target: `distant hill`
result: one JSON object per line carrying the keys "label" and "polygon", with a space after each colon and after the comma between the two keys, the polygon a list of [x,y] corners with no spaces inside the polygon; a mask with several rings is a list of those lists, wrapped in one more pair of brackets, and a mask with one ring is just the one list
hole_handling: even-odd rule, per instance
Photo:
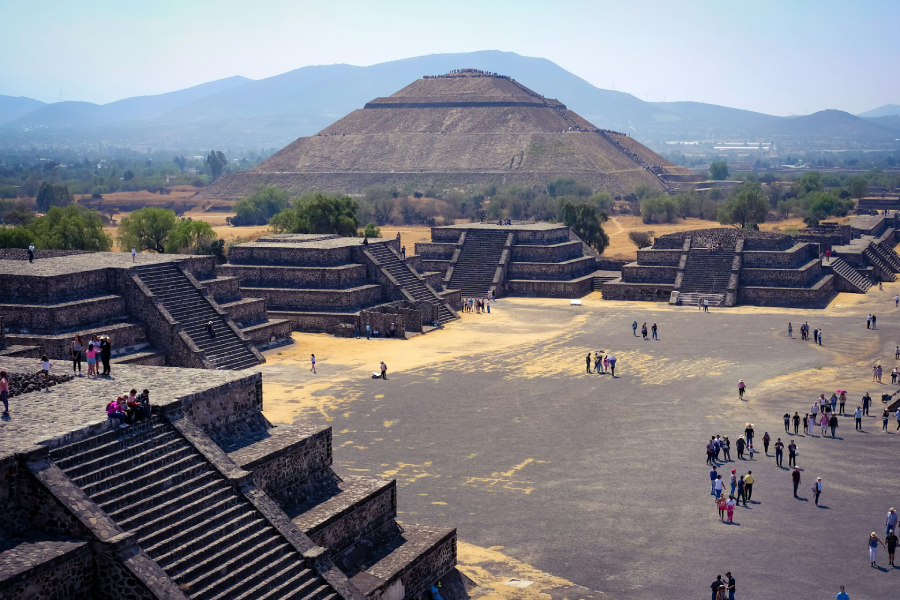
{"label": "distant hill", "polygon": [[900,105],[896,104],[888,104],[857,115],[858,117],[871,118],[889,116],[900,116]]}
{"label": "distant hill", "polygon": [[44,103],[27,97],[17,97],[0,95],[0,124],[15,120],[22,116],[31,112],[44,105]]}
{"label": "distant hill", "polygon": [[734,141],[779,141],[800,149],[896,147],[897,128],[890,105],[856,116],[840,111],[826,111],[802,117],[781,117],[698,102],[646,102],[628,93],[600,89],[548,60],[499,51],[428,55],[361,67],[343,64],[305,67],[261,80],[232,77],[165,94],[132,98],[100,106],[87,103],[31,104],[31,110],[4,108],[10,97],[0,97],[0,146],[68,146],[95,142],[132,147],[202,150],[280,149],[300,137],[313,135],[376,97],[388,95],[424,75],[445,73],[456,68],[473,68],[505,74],[560,101],[598,127],[625,132],[655,149],[665,149],[667,140]]}

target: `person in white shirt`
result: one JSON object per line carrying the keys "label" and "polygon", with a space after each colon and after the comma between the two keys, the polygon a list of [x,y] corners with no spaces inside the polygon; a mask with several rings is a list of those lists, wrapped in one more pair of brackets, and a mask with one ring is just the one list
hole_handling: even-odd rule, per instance
{"label": "person in white shirt", "polygon": [[863,412],[861,407],[858,407],[854,413],[855,420],[856,426],[856,430],[861,431],[861,419]]}
{"label": "person in white shirt", "polygon": [[132,259],[133,257],[133,262],[136,262],[136,248],[132,247],[131,249]]}

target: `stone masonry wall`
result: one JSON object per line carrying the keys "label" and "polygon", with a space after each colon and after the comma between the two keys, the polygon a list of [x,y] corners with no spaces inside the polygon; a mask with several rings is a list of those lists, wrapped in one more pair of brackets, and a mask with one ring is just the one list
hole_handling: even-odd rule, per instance
{"label": "stone masonry wall", "polygon": [[51,305],[41,304],[0,304],[0,312],[5,316],[7,325],[11,329],[27,329],[33,331],[42,331],[53,332],[61,330],[67,330],[84,325],[102,323],[111,319],[119,318],[126,313],[123,299],[119,296],[106,296],[100,299],[80,300]]}
{"label": "stone masonry wall", "polygon": [[509,265],[507,273],[507,278],[522,279],[570,279],[586,272],[595,270],[596,266],[594,256],[584,256],[564,262],[514,262]]}
{"label": "stone masonry wall", "polygon": [[678,270],[678,265],[644,265],[635,263],[631,263],[622,267],[622,280],[629,282],[649,282],[674,283]]}
{"label": "stone masonry wall", "polygon": [[45,304],[64,302],[107,293],[107,269],[98,268],[97,270],[65,274],[52,277],[17,275],[5,275],[3,299],[4,303]]}
{"label": "stone masonry wall", "polygon": [[185,415],[195,424],[214,437],[216,432],[233,423],[241,422],[261,412],[263,407],[261,374],[253,373],[241,379],[211,388],[203,392],[182,397],[182,405]]}
{"label": "stone masonry wall", "polygon": [[526,262],[560,262],[581,257],[582,255],[582,242],[574,241],[551,245],[514,245],[512,249],[512,260]]}
{"label": "stone masonry wall", "polygon": [[366,285],[355,288],[343,289],[310,290],[282,288],[262,288],[248,287],[244,289],[244,293],[251,297],[266,298],[269,307],[297,307],[301,309],[348,310],[355,310],[382,301],[382,287],[378,285]]}
{"label": "stone masonry wall", "polygon": [[265,244],[242,244],[232,248],[229,254],[229,263],[236,265],[277,265],[298,266],[302,265],[317,266],[333,266],[351,263],[350,246],[344,246],[329,248],[321,248],[297,246],[292,247],[283,245]]}
{"label": "stone masonry wall", "polygon": [[786,269],[797,268],[805,264],[815,257],[815,253],[816,246],[810,244],[806,244],[787,251],[744,251],[742,254],[742,263],[744,268],[763,268],[765,267]]}
{"label": "stone masonry wall", "polygon": [[528,295],[546,297],[571,297],[575,298],[583,296],[593,291],[593,277],[588,276],[569,281],[558,281],[522,280],[508,279],[505,283],[507,294]]}
{"label": "stone masonry wall", "polygon": [[810,285],[821,277],[821,263],[815,259],[800,269],[768,269],[746,268],[741,269],[740,278],[741,285],[752,286],[797,287],[806,287]]}
{"label": "stone masonry wall", "polygon": [[366,282],[366,269],[364,265],[358,264],[343,265],[336,267],[285,267],[252,265],[247,266],[226,264],[219,267],[217,272],[221,275],[238,277],[244,287],[283,287],[296,288],[300,287],[313,288],[343,288],[359,285]]}
{"label": "stone masonry wall", "polygon": [[675,249],[658,249],[647,248],[637,250],[637,262],[642,265],[672,265],[677,266],[680,260],[682,253],[681,248]]}
{"label": "stone masonry wall", "polygon": [[94,594],[95,574],[94,558],[87,544],[81,544],[57,559],[49,560],[35,565],[11,581],[4,582],[0,573],[0,596],[5,600],[53,600],[57,599],[74,600],[93,600],[98,597]]}

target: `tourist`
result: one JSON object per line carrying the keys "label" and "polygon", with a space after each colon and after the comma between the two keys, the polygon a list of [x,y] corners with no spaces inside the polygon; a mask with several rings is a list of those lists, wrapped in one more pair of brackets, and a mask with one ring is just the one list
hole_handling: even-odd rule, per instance
{"label": "tourist", "polygon": [[[795,411],[795,413],[793,417],[792,416],[793,422],[794,434],[796,435],[798,434],[800,419],[798,411]],[[804,431],[806,426],[804,421]]]}
{"label": "tourist", "polygon": [[782,467],[783,457],[783,451],[784,445],[780,438],[778,438],[774,446],[775,450],[775,454],[776,464],[778,467]]}
{"label": "tourist", "polygon": [[133,261],[133,263],[136,262],[136,248],[134,247],[131,248],[131,253]]}
{"label": "tourist", "polygon": [[819,346],[823,345],[823,333],[822,329],[818,329],[817,334],[817,342]]}
{"label": "tourist", "polygon": [[749,460],[754,460],[754,455],[756,451],[755,450],[753,444],[748,444],[747,450],[749,456]]}
{"label": "tourist", "polygon": [[871,329],[872,321],[872,316],[870,313],[867,317],[867,329]]}
{"label": "tourist", "polygon": [[73,375],[77,376],[81,376],[82,352],[83,348],[83,344],[81,336],[76,334],[73,339],[70,350],[73,362]]}
{"label": "tourist", "polygon": [[812,490],[815,496],[815,505],[818,506],[820,496],[823,490],[822,478],[818,477],[816,482],[813,485]]}
{"label": "tourist", "polygon": [[652,339],[657,340],[658,340],[658,328],[656,323],[654,322],[651,327],[652,335]]}
{"label": "tourist", "polygon": [[100,337],[100,356],[103,366],[103,376],[107,377],[111,375],[110,365],[111,353],[111,341],[108,335],[106,333]]}
{"label": "tourist", "polygon": [[394,322],[391,322],[390,325],[389,332],[389,336],[393,339],[396,335],[396,326]]}
{"label": "tourist", "polygon": [[743,455],[746,444],[744,437],[740,436],[736,442],[737,455],[739,460],[743,460]]}
{"label": "tourist", "polygon": [[726,590],[728,593],[728,600],[735,600],[735,579],[730,572],[726,572],[727,583]]}
{"label": "tourist", "polygon": [[136,389],[131,389],[125,401],[126,406],[125,410],[127,422],[134,423],[141,419],[143,412],[138,397]]}
{"label": "tourist", "polygon": [[380,370],[381,374],[380,376],[382,380],[386,380],[387,367],[385,362],[382,360],[380,363]]}
{"label": "tourist", "polygon": [[898,521],[898,515],[893,507],[891,507],[888,512],[886,518],[886,536],[891,531],[896,529]]}
{"label": "tourist", "polygon": [[889,562],[890,566],[894,566],[894,557],[896,549],[898,542],[898,536],[894,533],[894,529],[890,529],[885,539],[885,543],[889,556]]}
{"label": "tourist", "polygon": [[88,365],[88,376],[89,378],[97,376],[96,360],[96,356],[97,352],[93,341],[88,344],[88,348],[86,352],[86,356]]}
{"label": "tourist", "polygon": [[367,324],[366,327],[366,336],[367,340],[371,339],[371,328],[370,324]]}
{"label": "tourist", "polygon": [[588,374],[592,373],[591,363],[592,361],[590,351],[586,356],[586,371]]}
{"label": "tourist", "polygon": [[862,402],[863,414],[869,417],[869,410],[871,402],[871,398],[867,391],[862,398]]}
{"label": "tourist", "polygon": [[831,410],[833,414],[836,410],[837,405],[838,401],[838,398],[836,393],[833,393],[830,398]]}
{"label": "tourist", "polygon": [[[715,495],[715,482],[719,476],[716,465],[714,465],[711,470],[709,474],[710,479],[711,483],[711,495]],[[712,453],[714,457],[714,452],[712,452]]]}
{"label": "tourist", "polygon": [[209,337],[213,338],[217,337],[214,329],[214,324],[212,320],[209,320],[206,325],[205,328],[206,332]]}
{"label": "tourist", "polygon": [[724,460],[730,461],[730,442],[727,436],[724,436],[722,440],[722,444],[721,446]]}
{"label": "tourist", "polygon": [[785,433],[789,433],[790,419],[791,419],[790,414],[786,412],[783,416],[784,427]]}
{"label": "tourist", "polygon": [[400,255],[401,253],[401,258],[405,259],[406,257],[406,251],[405,246],[402,246],[401,248]]}
{"label": "tourist", "polygon": [[634,321],[632,324],[633,334],[635,338],[637,335],[636,331],[638,326],[637,321]]}
{"label": "tourist", "polygon": [[732,469],[730,477],[730,495],[734,495],[736,490],[737,484],[737,480],[736,469]]}
{"label": "tourist", "polygon": [[733,516],[735,504],[735,496],[731,495],[726,503],[726,508],[727,520],[728,524],[733,522]]}
{"label": "tourist", "polygon": [[607,355],[607,357],[609,365],[609,371],[613,378],[615,378],[615,368],[617,359],[613,356],[611,356]]}
{"label": "tourist", "polygon": [[894,415],[897,422],[897,427],[896,431],[900,431],[900,408],[898,408]]}
{"label": "tourist", "polygon": [[315,374],[317,374],[316,367],[316,359],[314,354],[311,354],[311,367],[310,371],[314,373]]}
{"label": "tourist", "polygon": [[4,370],[0,370],[0,402],[4,404],[4,409],[2,413],[3,416],[9,416],[9,378],[7,372]]}
{"label": "tourist", "polygon": [[645,322],[641,327],[642,337],[645,342],[647,339],[647,334],[648,330],[647,325]]}
{"label": "tourist", "polygon": [[843,415],[844,413],[846,401],[846,391],[840,389],[839,398],[839,406],[840,414]]}
{"label": "tourist", "polygon": [[792,338],[792,334],[793,330],[792,325],[789,321],[788,328],[788,336],[791,340]]}
{"label": "tourist", "polygon": [[744,475],[745,491],[746,500],[750,500],[752,497],[752,487],[755,480],[752,475],[752,471],[747,470],[749,471],[745,477]]}
{"label": "tourist", "polygon": [[366,246],[370,244],[369,243],[367,236],[368,235],[364,235],[364,238],[362,242],[362,245]]}
{"label": "tourist", "polygon": [[120,429],[128,426],[125,423],[126,416],[125,413],[119,410],[119,404],[123,397],[119,396],[118,398],[109,402],[106,408],[109,421],[118,421]]}
{"label": "tourist", "polygon": [[877,319],[876,315],[873,314],[872,317],[872,330],[877,329],[876,323]]}
{"label": "tourist", "polygon": [[830,419],[828,420],[828,424],[831,430],[832,438],[835,438],[835,432],[838,426],[838,419],[835,413],[832,413]]}
{"label": "tourist", "polygon": [[718,574],[716,579],[710,586],[712,590],[712,597],[711,595],[712,600],[716,600],[717,593],[719,588],[724,586],[724,582],[722,580],[722,576]]}
{"label": "tourist", "polygon": [[45,387],[45,391],[49,391],[49,372],[52,368],[50,361],[46,354],[42,355],[40,360],[41,368],[41,379]]}
{"label": "tourist", "polygon": [[724,522],[727,499],[724,494],[719,496],[716,500],[716,504],[718,509],[719,517],[720,515],[720,520]]}
{"label": "tourist", "polygon": [[877,382],[877,365],[873,365],[872,370],[873,368],[872,375],[873,375],[872,380],[873,382]]}
{"label": "tourist", "polygon": [[829,418],[827,413],[822,413],[820,420],[821,436],[824,437],[826,433],[829,422]]}
{"label": "tourist", "polygon": [[897,383],[898,367],[896,366],[892,369],[891,374],[891,383],[892,385]]}
{"label": "tourist", "polygon": [[868,545],[870,562],[872,567],[876,567],[877,550],[879,543],[883,546],[885,545],[878,537],[876,533],[872,532],[868,540]]}
{"label": "tourist", "polygon": [[900,307],[900,294],[894,296],[896,297],[894,298],[895,302],[895,307]]}
{"label": "tourist", "polygon": [[900,360],[900,346],[896,346],[895,353],[895,358],[896,360]]}
{"label": "tourist", "polygon": [[723,483],[721,475],[717,475],[716,479],[713,482],[713,488],[714,494],[717,500],[721,497],[723,490]]}
{"label": "tourist", "polygon": [[489,295],[485,300],[485,304],[486,310],[488,314],[491,314],[491,303],[490,292]]}
{"label": "tourist", "polygon": [[752,446],[753,442],[754,432],[754,425],[751,423],[747,423],[745,427],[745,432],[746,442],[748,446]]}
{"label": "tourist", "polygon": [[797,495],[798,488],[801,482],[801,474],[799,469],[794,466],[791,475],[793,486],[793,494],[796,499]]}
{"label": "tourist", "polygon": [[139,398],[139,402],[142,410],[142,419],[150,419],[152,411],[149,399],[149,390],[145,388]]}
{"label": "tourist", "polygon": [[768,450],[770,441],[770,437],[768,433],[769,432],[764,432],[764,435],[762,439],[764,446],[764,451],[765,455],[768,455]]}
{"label": "tourist", "polygon": [[708,312],[709,304],[709,299],[707,298],[703,300],[704,312]]}
{"label": "tourist", "polygon": [[744,476],[741,476],[738,481],[737,492],[737,504],[740,505],[742,498],[746,508],[747,499],[746,501],[746,491],[745,487],[746,485],[745,481]]}
{"label": "tourist", "polygon": [[34,244],[30,243],[27,250],[28,254],[28,259],[30,263],[33,263],[35,248]]}
{"label": "tourist", "polygon": [[810,414],[807,419],[807,424],[805,434],[814,437],[815,420],[816,418],[814,414]]}
{"label": "tourist", "polygon": [[738,384],[738,387],[739,399],[741,399],[742,401],[745,390],[745,384],[743,380],[741,379]]}
{"label": "tourist", "polygon": [[836,600],[850,600],[850,599],[849,595],[845,592],[845,587],[841,584],[839,593],[836,597]]}
{"label": "tourist", "polygon": [[698,297],[697,303],[698,309],[698,311],[702,311],[703,309],[702,298]]}
{"label": "tourist", "polygon": [[862,416],[863,412],[861,407],[858,406],[854,413],[855,423],[855,427],[857,431],[861,431],[861,426]]}
{"label": "tourist", "polygon": [[788,447],[789,455],[789,467],[796,467],[796,457],[798,453],[796,443],[792,439]]}
{"label": "tourist", "polygon": [[889,418],[889,413],[887,408],[885,408],[883,412],[882,418],[883,422],[883,432],[887,433],[887,429]]}

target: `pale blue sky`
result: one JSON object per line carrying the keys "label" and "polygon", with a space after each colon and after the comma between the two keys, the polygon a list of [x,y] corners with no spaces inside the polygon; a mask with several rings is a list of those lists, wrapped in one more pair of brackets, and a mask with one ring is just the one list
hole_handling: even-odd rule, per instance
{"label": "pale blue sky", "polygon": [[0,94],[29,96],[48,102],[64,99],[107,102],[130,96],[165,92],[232,75],[260,79],[307,65],[341,63],[364,65],[426,54],[494,49],[547,58],[601,88],[621,90],[652,101],[694,100],[784,115],[836,108],[856,113],[900,100],[900,51],[897,47],[900,0],[812,1],[630,1],[508,0],[456,1],[244,0],[0,0]]}

